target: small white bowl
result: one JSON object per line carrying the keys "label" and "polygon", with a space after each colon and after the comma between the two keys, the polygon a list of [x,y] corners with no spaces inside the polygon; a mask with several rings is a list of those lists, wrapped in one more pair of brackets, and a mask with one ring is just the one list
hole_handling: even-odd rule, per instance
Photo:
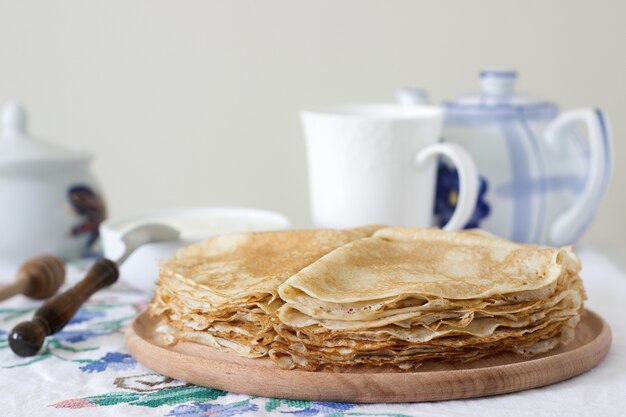
{"label": "small white bowl", "polygon": [[121,240],[123,233],[132,227],[148,223],[159,223],[169,225],[178,229],[181,233],[180,240],[175,241],[147,244],[140,247],[124,262],[120,269],[120,280],[135,288],[148,292],[153,290],[158,274],[157,260],[170,258],[176,249],[189,244],[204,240],[217,234],[234,232],[287,229],[290,225],[288,218],[281,214],[274,212],[254,209],[233,207],[208,207],[204,208],[187,208],[152,212],[143,215],[124,218],[107,220],[100,225],[100,235],[105,257],[114,260],[121,256],[124,251],[124,245]]}

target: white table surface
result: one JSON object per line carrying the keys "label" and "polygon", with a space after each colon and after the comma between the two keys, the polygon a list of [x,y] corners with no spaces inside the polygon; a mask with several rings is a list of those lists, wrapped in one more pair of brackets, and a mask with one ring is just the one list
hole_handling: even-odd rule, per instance
{"label": "white table surface", "polygon": [[[159,376],[138,364],[127,355],[123,340],[124,328],[138,311],[145,307],[146,295],[118,286],[95,295],[76,322],[66,327],[67,333],[58,338],[56,345],[50,346],[46,357],[38,362],[30,363],[12,354],[6,346],[6,333],[0,332],[0,416],[115,416],[163,416],[178,417],[266,415],[294,416],[426,416],[430,417],[453,416],[503,416],[507,417],[526,416],[626,416],[626,274],[605,256],[593,250],[583,249],[579,253],[583,261],[583,277],[588,296],[587,306],[603,316],[610,324],[613,334],[613,345],[606,359],[598,366],[587,373],[573,379],[542,388],[486,398],[414,404],[377,404],[367,405],[284,401],[234,394],[191,386]],[[38,304],[20,297],[0,304],[0,329],[6,332],[17,322],[30,318],[32,311]]]}

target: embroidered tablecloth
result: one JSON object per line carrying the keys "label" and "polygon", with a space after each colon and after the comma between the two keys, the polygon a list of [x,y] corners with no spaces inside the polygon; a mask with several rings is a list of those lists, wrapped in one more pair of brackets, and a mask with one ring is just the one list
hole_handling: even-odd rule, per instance
{"label": "embroidered tablecloth", "polygon": [[[361,404],[296,401],[246,396],[193,385],[157,374],[139,364],[129,355],[124,343],[124,329],[136,315],[146,307],[148,296],[124,286],[120,283],[93,296],[61,332],[49,338],[38,356],[22,359],[11,352],[7,343],[8,332],[18,322],[29,319],[40,303],[19,296],[0,303],[0,416],[157,416],[180,417],[265,415],[280,416],[453,416],[611,416],[626,415],[626,303],[626,275],[601,254],[587,250],[581,252],[584,267],[583,276],[589,299],[587,305],[609,321],[614,335],[612,350],[602,364],[582,376],[543,388],[487,398],[415,404]],[[72,265],[68,280],[70,284],[80,279],[87,264],[80,262]]]}

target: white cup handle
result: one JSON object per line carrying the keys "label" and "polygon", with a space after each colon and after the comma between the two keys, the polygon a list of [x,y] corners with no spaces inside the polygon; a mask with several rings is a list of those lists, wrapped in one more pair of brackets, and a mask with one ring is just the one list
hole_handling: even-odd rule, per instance
{"label": "white cup handle", "polygon": [[459,192],[458,201],[453,215],[443,229],[450,231],[463,229],[470,219],[476,208],[479,191],[479,178],[475,163],[469,153],[462,147],[456,144],[448,143],[439,143],[427,147],[415,155],[415,166],[419,167],[431,158],[441,155],[446,156],[451,159],[457,170],[459,177]]}
{"label": "white cup handle", "polygon": [[545,136],[547,143],[554,148],[562,146],[562,138],[567,128],[576,123],[582,122],[587,126],[590,155],[587,179],[582,193],[571,207],[555,219],[549,230],[549,243],[556,246],[562,246],[573,242],[590,222],[600,201],[606,190],[611,175],[612,163],[612,139],[608,122],[602,110],[591,108],[585,108],[562,113],[546,129]]}

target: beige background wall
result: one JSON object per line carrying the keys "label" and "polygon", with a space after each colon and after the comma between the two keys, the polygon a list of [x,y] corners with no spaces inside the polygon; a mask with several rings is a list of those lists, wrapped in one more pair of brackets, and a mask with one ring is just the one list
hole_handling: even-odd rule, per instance
{"label": "beige background wall", "polygon": [[80,143],[97,154],[94,169],[104,185],[112,215],[119,216],[162,207],[217,204],[254,206],[283,211],[298,225],[306,225],[309,217],[304,147],[296,112],[304,106],[341,102],[390,100],[398,86],[424,86],[436,102],[477,88],[476,72],[484,66],[515,67],[521,72],[520,90],[556,100],[565,108],[594,104],[606,110],[612,119],[616,153],[614,180],[587,240],[594,242],[624,242],[626,227],[626,168],[619,162],[626,158],[623,140],[626,135],[626,1],[382,1],[378,0],[242,1],[71,0],[63,1],[0,0],[0,102],[16,98],[30,109],[32,132],[65,143]]}

